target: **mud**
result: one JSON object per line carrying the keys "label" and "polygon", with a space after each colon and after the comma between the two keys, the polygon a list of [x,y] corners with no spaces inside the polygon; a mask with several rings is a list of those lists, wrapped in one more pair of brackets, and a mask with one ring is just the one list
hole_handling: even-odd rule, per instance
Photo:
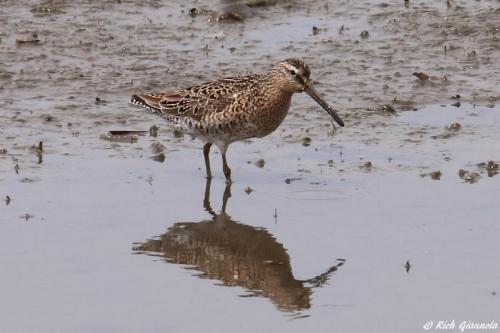
{"label": "mud", "polygon": [[[500,273],[498,266],[498,213],[500,141],[499,38],[500,7],[498,1],[357,1],[226,1],[168,2],[154,1],[3,1],[0,12],[0,172],[0,225],[2,302],[0,312],[10,314],[0,321],[1,332],[66,331],[78,332],[175,331],[190,332],[267,331],[327,331],[358,332],[367,328],[377,332],[418,331],[427,320],[497,320]],[[290,57],[301,57],[310,65],[315,86],[345,119],[346,128],[334,128],[325,112],[306,96],[294,96],[289,116],[277,131],[264,139],[234,143],[227,153],[235,182],[227,191],[219,154],[212,155],[213,185],[206,185],[200,142],[171,131],[163,121],[128,104],[129,96],[136,92],[179,88],[223,76],[267,71],[275,62]]]}

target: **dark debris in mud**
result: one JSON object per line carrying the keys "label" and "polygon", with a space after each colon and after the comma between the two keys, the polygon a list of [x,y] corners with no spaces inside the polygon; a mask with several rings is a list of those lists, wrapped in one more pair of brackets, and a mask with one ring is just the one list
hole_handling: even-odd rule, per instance
{"label": "dark debris in mud", "polygon": [[411,268],[411,265],[409,260],[408,259],[404,266],[405,268],[406,273],[409,273]]}
{"label": "dark debris in mud", "polygon": [[499,165],[497,162],[490,160],[491,161],[479,163],[478,166],[481,169],[486,171],[488,175],[488,177],[491,177],[496,176],[499,172]]}
{"label": "dark debris in mud", "polygon": [[428,173],[423,173],[420,175],[423,179],[425,177],[429,177],[433,180],[440,180],[442,176],[442,172],[439,170]]}
{"label": "dark debris in mud", "polygon": [[445,132],[441,134],[431,136],[432,139],[448,139],[458,134],[463,128],[461,124],[456,122],[451,124],[445,128]]}
{"label": "dark debris in mud", "polygon": [[38,5],[33,6],[30,11],[34,16],[39,17],[49,16],[64,13],[62,9],[61,8],[63,5],[63,1],[49,0],[50,1],[45,1]]}
{"label": "dark debris in mud", "polygon": [[449,126],[448,126],[447,130],[450,131],[457,132],[462,129],[462,125],[459,123],[454,123]]}
{"label": "dark debris in mud", "polygon": [[[138,142],[139,136],[138,134],[124,133],[121,132],[123,131],[109,131],[108,133],[100,135],[100,139],[112,142],[125,143],[134,143]],[[124,132],[128,132],[130,131],[126,131]]]}
{"label": "dark debris in mud", "polygon": [[477,170],[472,170],[460,169],[458,173],[460,179],[467,183],[474,183],[478,182],[481,178],[481,174],[485,174],[490,178],[495,176],[499,173],[500,169],[499,163],[492,160],[486,162],[482,162],[477,164]]}
{"label": "dark debris in mud", "polygon": [[34,215],[29,213],[26,213],[22,215],[21,214],[20,218],[25,220],[27,223],[30,219],[34,218]]}
{"label": "dark debris in mud", "polygon": [[16,38],[16,42],[18,45],[22,45],[26,44],[35,45],[41,44],[41,40],[40,40],[37,32],[34,32],[30,34],[29,35]]}
{"label": "dark debris in mud", "polygon": [[369,172],[374,170],[373,165],[371,161],[368,161],[359,166],[359,169],[364,170],[362,171]]}
{"label": "dark debris in mud", "polygon": [[56,121],[56,119],[53,115],[49,114],[42,114],[42,119],[46,122],[52,122]]}
{"label": "dark debris in mud", "polygon": [[152,137],[158,137],[159,133],[159,127],[155,125],[152,125],[149,130],[149,135]]}
{"label": "dark debris in mud", "polygon": [[151,157],[151,159],[157,162],[163,163],[166,159],[166,157],[164,153],[162,152],[163,153],[159,153]]}
{"label": "dark debris in mud", "polygon": [[306,147],[311,145],[312,141],[313,140],[309,137],[304,137],[302,140],[302,145]]}
{"label": "dark debris in mud", "polygon": [[363,39],[365,39],[369,38],[370,35],[368,31],[365,30],[360,33],[360,37]]}
{"label": "dark debris in mud", "polygon": [[109,101],[102,98],[98,96],[95,99],[95,103],[96,105],[100,105],[104,106],[110,103],[109,102]]}
{"label": "dark debris in mud", "polygon": [[458,172],[459,178],[463,180],[466,183],[472,184],[478,182],[481,177],[479,173],[474,171],[469,171],[464,169],[460,169]]}
{"label": "dark debris in mud", "polygon": [[22,183],[34,183],[40,180],[38,178],[24,177],[19,181]]}
{"label": "dark debris in mud", "polygon": [[291,184],[293,182],[298,181],[303,179],[301,178],[294,177],[290,178],[285,179],[284,183],[285,182],[287,184]]}
{"label": "dark debris in mud", "polygon": [[431,79],[429,78],[431,77],[427,74],[423,72],[414,72],[413,75],[416,76],[419,80],[424,81]]}
{"label": "dark debris in mud", "polygon": [[256,166],[260,168],[263,168],[265,165],[265,161],[264,159],[260,159],[258,160],[254,163],[255,165]]}
{"label": "dark debris in mud", "polygon": [[383,104],[385,105],[381,105],[374,108],[374,111],[381,113],[395,114],[396,112],[396,111],[393,106],[388,104]]}
{"label": "dark debris in mud", "polygon": [[151,149],[153,154],[158,154],[163,153],[166,149],[165,145],[159,142],[155,142],[151,144]]}

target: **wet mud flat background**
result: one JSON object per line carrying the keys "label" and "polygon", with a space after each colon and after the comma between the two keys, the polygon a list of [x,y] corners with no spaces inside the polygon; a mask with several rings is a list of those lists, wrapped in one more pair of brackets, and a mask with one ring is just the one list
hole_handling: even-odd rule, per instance
{"label": "wet mud flat background", "polygon": [[[358,332],[362,329],[379,332],[419,331],[427,320],[498,321],[500,278],[498,234],[500,137],[500,64],[500,2],[484,1],[374,1],[167,2],[157,1],[0,1],[0,192],[0,245],[1,331],[14,332],[235,331],[329,331]],[[226,189],[217,153],[212,158],[215,180],[206,185],[200,142],[177,136],[159,119],[127,103],[131,93],[179,88],[223,76],[266,71],[273,64],[287,57],[302,57],[310,64],[316,87],[342,115],[347,127],[336,130],[325,113],[306,96],[295,95],[289,115],[281,127],[268,138],[232,144],[228,155],[235,183]],[[153,124],[159,127],[158,133],[133,136],[108,137],[109,130],[149,130]]]}

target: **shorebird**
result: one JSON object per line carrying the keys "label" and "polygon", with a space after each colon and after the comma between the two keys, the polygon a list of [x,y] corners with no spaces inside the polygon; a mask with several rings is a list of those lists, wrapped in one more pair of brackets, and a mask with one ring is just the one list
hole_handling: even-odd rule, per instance
{"label": "shorebird", "polygon": [[132,103],[146,108],[150,111],[164,118],[182,132],[201,139],[204,143],[203,149],[207,178],[212,178],[209,157],[210,148],[214,143],[222,152],[223,170],[227,182],[231,183],[231,170],[227,163],[226,154],[228,146],[233,142],[256,137],[261,138],[273,132],[281,124],[288,112],[293,94],[305,92],[310,96],[343,128],[344,123],[334,109],[321,98],[311,84],[310,79],[310,68],[303,61],[295,59],[287,59],[280,62],[265,74],[254,74],[238,77],[230,77],[208,82],[203,84],[180,90],[157,93],[134,94],[131,99]]}

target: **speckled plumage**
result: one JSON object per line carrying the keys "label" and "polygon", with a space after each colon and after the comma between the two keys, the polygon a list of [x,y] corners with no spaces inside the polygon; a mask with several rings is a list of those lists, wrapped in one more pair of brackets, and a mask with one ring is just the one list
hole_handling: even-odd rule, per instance
{"label": "speckled plumage", "polygon": [[[240,77],[231,77],[208,82],[203,84],[180,90],[161,93],[136,94],[132,96],[131,103],[144,107],[165,119],[183,132],[194,136],[202,140],[205,144],[204,152],[207,171],[207,176],[211,178],[210,165],[208,159],[208,153],[212,144],[216,144],[223,154],[224,170],[227,180],[231,181],[229,168],[226,161],[225,155],[228,145],[233,142],[250,138],[266,136],[275,130],[284,119],[289,109],[292,95],[296,92],[306,91],[327,110],[330,114],[335,113],[331,107],[325,108],[326,103],[319,98],[309,83],[310,70],[306,64],[296,59],[288,59],[279,63],[269,73],[258,75],[254,74]],[[342,126],[344,126],[338,115],[336,121]]]}

